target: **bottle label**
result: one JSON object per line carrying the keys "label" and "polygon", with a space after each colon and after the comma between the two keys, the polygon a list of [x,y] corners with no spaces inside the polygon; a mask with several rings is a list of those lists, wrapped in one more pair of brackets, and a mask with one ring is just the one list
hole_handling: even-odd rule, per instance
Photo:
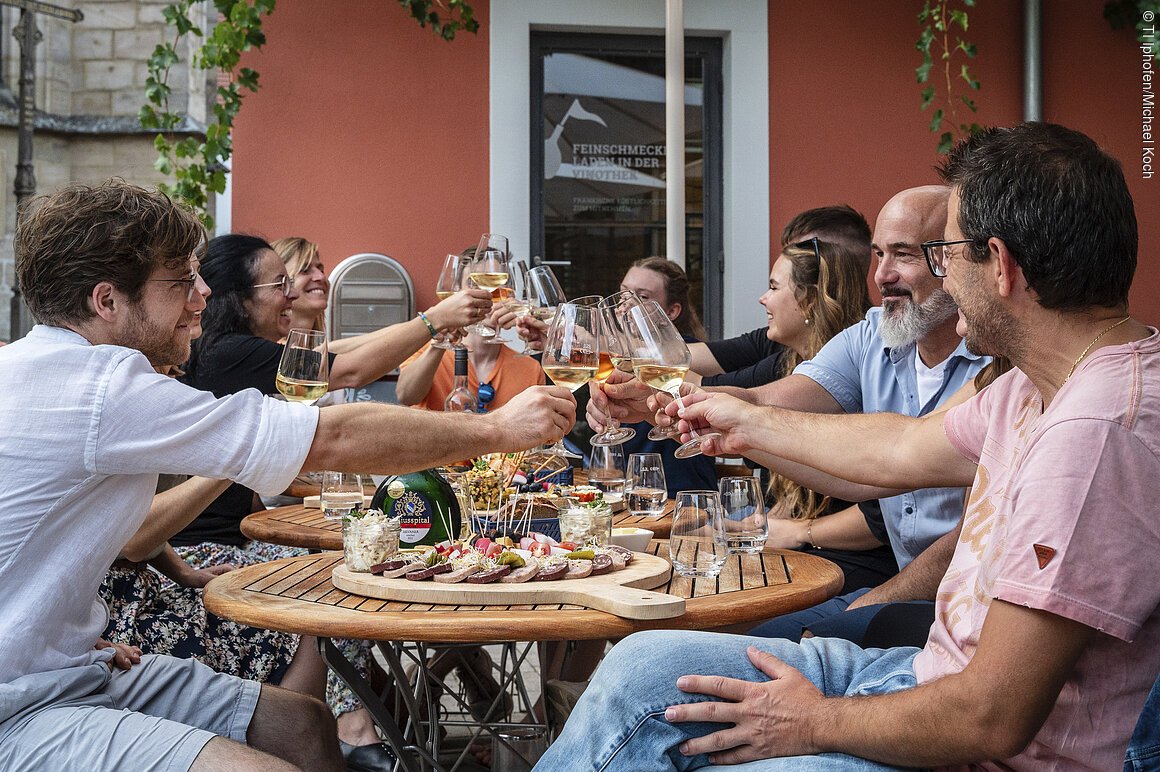
{"label": "bottle label", "polygon": [[431,528],[434,509],[430,500],[427,496],[416,491],[404,491],[391,505],[390,516],[401,518],[401,541],[410,544],[418,543],[428,536]]}

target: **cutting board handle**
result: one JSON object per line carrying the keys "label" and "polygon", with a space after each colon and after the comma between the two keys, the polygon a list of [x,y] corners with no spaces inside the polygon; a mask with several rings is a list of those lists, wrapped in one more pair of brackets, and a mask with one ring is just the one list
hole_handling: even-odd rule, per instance
{"label": "cutting board handle", "polygon": [[633,619],[666,619],[682,615],[685,610],[685,599],[676,596],[627,586],[611,584],[603,585],[597,590],[592,589],[572,592],[562,583],[553,587],[562,603],[571,603]]}

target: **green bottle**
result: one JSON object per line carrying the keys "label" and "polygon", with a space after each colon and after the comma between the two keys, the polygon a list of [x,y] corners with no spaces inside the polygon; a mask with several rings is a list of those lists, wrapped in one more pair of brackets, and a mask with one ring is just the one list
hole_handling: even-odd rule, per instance
{"label": "green bottle", "polygon": [[400,547],[405,548],[420,545],[433,546],[458,536],[461,528],[461,512],[458,500],[451,486],[436,470],[428,469],[422,471],[389,477],[380,484],[372,500],[371,509],[380,509],[389,516],[401,518]]}

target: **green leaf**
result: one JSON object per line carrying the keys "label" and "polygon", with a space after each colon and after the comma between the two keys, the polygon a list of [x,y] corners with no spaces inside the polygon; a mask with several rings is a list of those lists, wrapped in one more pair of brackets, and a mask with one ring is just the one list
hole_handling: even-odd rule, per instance
{"label": "green leaf", "polygon": [[928,57],[924,58],[924,62],[915,69],[916,79],[917,83],[924,83],[928,82],[931,69],[933,65],[933,61]]}
{"label": "green leaf", "polygon": [[962,30],[966,31],[968,28],[968,17],[966,12],[962,10],[950,10],[949,14],[951,22],[958,25]]}
{"label": "green leaf", "polygon": [[933,133],[938,131],[941,126],[943,120],[944,110],[940,108],[933,113],[929,126],[929,130]]}
{"label": "green leaf", "polygon": [[921,110],[925,111],[933,102],[935,95],[935,90],[933,86],[929,86],[921,91]]}
{"label": "green leaf", "polygon": [[963,103],[973,112],[977,112],[977,107],[975,102],[963,94],[960,98]]}
{"label": "green leaf", "polygon": [[944,154],[950,151],[953,146],[953,135],[949,132],[945,132],[940,136],[937,151],[940,154]]}

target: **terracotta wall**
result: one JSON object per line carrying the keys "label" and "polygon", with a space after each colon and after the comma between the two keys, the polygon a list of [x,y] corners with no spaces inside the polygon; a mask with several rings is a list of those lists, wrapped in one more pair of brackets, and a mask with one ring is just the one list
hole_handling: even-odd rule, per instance
{"label": "terracotta wall", "polygon": [[[935,182],[936,142],[926,127],[913,72],[921,57],[913,46],[919,31],[916,15],[920,2],[826,3],[790,3],[771,0],[769,17],[770,43],[771,229],[776,235],[788,218],[800,210],[842,200],[856,207],[873,223],[879,208],[894,192],[910,186]],[[1160,324],[1160,178],[1143,180],[1140,171],[1140,56],[1131,32],[1111,30],[1102,17],[1103,0],[1074,0],[1068,3],[1044,2],[1043,48],[1044,118],[1087,132],[1122,162],[1135,199],[1141,237],[1140,262],[1131,297],[1133,312],[1153,324]],[[983,87],[977,94],[979,123],[1008,124],[1022,120],[1022,3],[1017,0],[990,0],[971,9],[968,39],[979,47],[973,68]]]}
{"label": "terracotta wall", "polygon": [[[447,249],[471,244],[488,224],[488,2],[474,3],[483,31],[446,44],[416,25],[396,4],[375,0],[296,0],[280,4],[267,23],[268,45],[246,61],[262,73],[262,90],[248,98],[235,132],[233,229],[255,231],[273,238],[294,233],[319,241],[328,266],[356,251],[381,251],[401,260],[415,279],[420,304],[431,303],[439,259]],[[775,235],[795,211],[837,201],[849,202],[873,221],[884,200],[901,188],[935,181],[936,143],[919,108],[919,89],[914,80],[917,0],[878,0],[870,3],[770,0],[771,231]],[[1044,3],[1044,117],[1089,132],[1122,161],[1135,197],[1141,232],[1141,261],[1132,295],[1133,312],[1154,324],[1160,324],[1160,179],[1140,179],[1140,56],[1130,31],[1112,31],[1102,19],[1103,0]],[[1017,0],[990,0],[971,10],[969,38],[980,48],[974,69],[981,82],[979,122],[1004,124],[1022,120],[1022,3]]]}
{"label": "terracotta wall", "polygon": [[[274,238],[297,234],[319,242],[328,269],[350,253],[379,251],[400,260],[413,276],[420,308],[435,302],[434,286],[445,252],[474,244],[488,224],[488,59],[486,35],[462,35],[449,45],[418,25],[396,3],[379,0],[296,0],[280,4],[264,25],[269,40],[263,49],[244,62],[260,72],[261,90],[247,98],[234,133],[233,229]],[[481,24],[487,25],[487,3],[474,3]]]}

